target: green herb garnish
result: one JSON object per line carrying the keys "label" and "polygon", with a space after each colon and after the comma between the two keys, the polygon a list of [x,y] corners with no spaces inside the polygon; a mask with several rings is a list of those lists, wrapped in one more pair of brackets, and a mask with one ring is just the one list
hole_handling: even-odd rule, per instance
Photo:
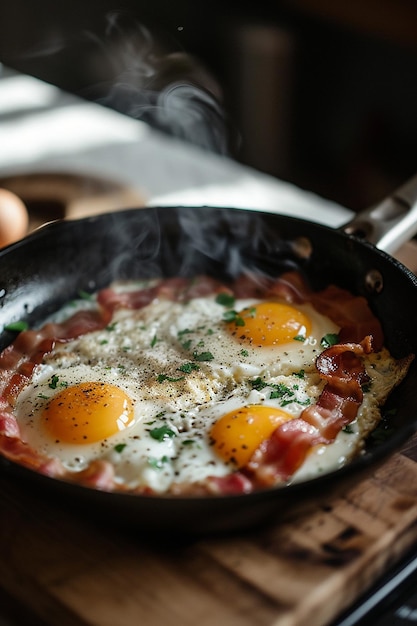
{"label": "green herb garnish", "polygon": [[121,453],[123,451],[127,444],[123,443],[121,443],[114,446],[114,450],[119,453]]}
{"label": "green herb garnish", "polygon": [[169,458],[165,455],[164,456],[159,459],[158,459],[154,457],[148,457],[148,463],[152,468],[157,470],[161,470],[166,463],[169,462]]}
{"label": "green herb garnish", "polygon": [[224,312],[223,317],[224,321],[228,323],[232,323],[232,322],[237,326],[241,326],[239,327],[245,326],[245,322],[243,318],[239,315],[239,313],[234,310],[231,310]]}
{"label": "green herb garnish", "polygon": [[261,390],[268,386],[268,384],[263,380],[259,377],[257,379],[251,380],[249,382],[253,389],[260,391]]}
{"label": "green herb garnish", "polygon": [[259,377],[258,378],[250,381],[249,382],[253,389],[260,391],[267,387],[271,387],[270,399],[282,399],[281,405],[284,406],[291,403],[295,401],[294,395],[295,397],[294,391],[287,386],[281,383],[267,383]]}
{"label": "green herb garnish", "polygon": [[200,353],[194,352],[193,355],[194,360],[201,362],[210,361],[214,359],[214,357],[212,353],[208,351],[204,352]]}
{"label": "green herb garnish", "polygon": [[157,381],[160,383],[161,383],[165,381],[172,382],[176,382],[180,381],[184,379],[184,376],[180,377],[171,377],[167,375],[163,374],[159,374],[157,377]]}
{"label": "green herb garnish", "polygon": [[297,378],[303,379],[305,376],[305,371],[306,370],[302,369],[297,372],[294,373],[294,376],[299,377]]}
{"label": "green herb garnish", "polygon": [[81,299],[85,300],[89,300],[89,301],[93,300],[93,295],[83,290],[78,291],[78,295]]}
{"label": "green herb garnish", "polygon": [[7,324],[4,328],[5,330],[15,332],[21,332],[27,330],[29,327],[28,323],[22,320],[18,321]]}
{"label": "green herb garnish", "polygon": [[49,387],[52,389],[56,389],[58,385],[59,379],[60,378],[56,375],[53,375],[49,384]]}
{"label": "green herb garnish", "polygon": [[281,383],[282,384],[274,384],[270,385],[273,390],[271,391],[270,398],[272,399],[276,399],[293,398],[294,396],[294,392],[287,386]]}
{"label": "green herb garnish", "polygon": [[160,427],[157,427],[149,431],[150,436],[154,439],[161,442],[167,439],[172,438],[176,436],[176,433],[170,428],[166,425],[164,425]]}
{"label": "green herb garnish", "polygon": [[332,333],[327,333],[327,334],[323,336],[320,343],[321,347],[326,348],[328,348],[332,346],[337,344],[339,342],[339,338],[338,334]]}
{"label": "green herb garnish", "polygon": [[178,332],[178,337],[181,337],[186,334],[192,333],[193,331],[187,328],[179,331]]}
{"label": "green herb garnish", "polygon": [[219,293],[216,297],[215,302],[223,306],[231,308],[233,307],[235,302],[235,298],[233,295],[226,293],[222,292],[224,293]]}
{"label": "green herb garnish", "polygon": [[188,374],[189,373],[193,372],[191,371],[199,370],[200,368],[197,364],[190,362],[191,363],[186,363],[177,368],[177,370],[181,371]]}

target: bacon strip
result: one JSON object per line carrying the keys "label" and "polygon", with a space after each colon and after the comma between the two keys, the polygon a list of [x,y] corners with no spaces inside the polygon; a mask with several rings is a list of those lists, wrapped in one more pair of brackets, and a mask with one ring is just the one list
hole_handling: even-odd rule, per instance
{"label": "bacon strip", "polygon": [[88,467],[75,475],[72,476],[76,478],[76,482],[85,486],[106,491],[110,491],[114,489],[115,485],[114,480],[115,476],[114,467],[107,461],[99,459],[91,462]]}
{"label": "bacon strip", "polygon": [[23,466],[43,474],[58,477],[63,476],[65,471],[60,461],[56,459],[51,459],[40,454],[34,450],[27,444],[20,439],[18,429],[16,432],[15,423],[8,421],[6,416],[0,416],[0,449],[3,455],[8,459],[18,463]]}
{"label": "bacon strip", "polygon": [[170,278],[162,281],[153,286],[125,292],[118,292],[111,288],[101,290],[98,295],[98,303],[108,311],[113,312],[117,309],[122,308],[137,310],[146,306],[156,299],[160,299],[181,302],[185,302],[194,298],[227,291],[231,292],[225,285],[217,280],[207,276],[203,276],[192,279],[181,277]]}
{"label": "bacon strip", "polygon": [[379,320],[372,312],[366,299],[360,296],[355,296],[348,291],[334,285],[331,285],[322,291],[311,294],[311,302],[317,311],[333,320],[341,329],[339,335],[340,342],[353,342],[358,343],[362,341],[365,336],[371,335],[373,339],[373,347],[374,351],[378,351],[382,348],[384,341],[383,329]]}
{"label": "bacon strip", "polygon": [[273,281],[265,295],[265,297],[276,297],[284,299],[287,303],[302,303],[310,300],[311,294],[311,290],[302,276],[299,272],[294,271],[285,273]]}
{"label": "bacon strip", "polygon": [[305,408],[299,418],[286,422],[276,429],[268,440],[264,441],[255,452],[246,468],[256,485],[268,486],[287,481],[301,466],[311,448],[316,445],[332,443],[342,428],[355,419],[360,405],[363,399],[363,392],[361,386],[368,378],[361,357],[372,350],[371,338],[367,337],[361,344],[338,344],[327,349],[317,358],[316,365],[321,377],[327,382],[316,404]]}
{"label": "bacon strip", "polygon": [[382,348],[384,341],[383,329],[379,320],[372,312],[366,299],[361,296],[356,296],[344,289],[332,284],[322,291],[313,292],[301,274],[295,271],[285,273],[275,279],[248,275],[239,277],[232,286],[233,292],[237,298],[280,298],[291,304],[310,302],[317,311],[328,317],[340,327],[339,339],[341,343],[349,342],[360,343],[368,334],[373,337],[373,351],[378,351]]}
{"label": "bacon strip", "polygon": [[21,332],[13,343],[0,354],[0,391],[4,399],[13,404],[14,400],[30,378],[36,365],[40,363],[46,354],[52,351],[57,342],[64,342],[78,337],[89,332],[103,328],[110,322],[111,314],[107,310],[97,311],[87,310],[78,312],[62,323],[47,323],[40,331],[29,330]]}

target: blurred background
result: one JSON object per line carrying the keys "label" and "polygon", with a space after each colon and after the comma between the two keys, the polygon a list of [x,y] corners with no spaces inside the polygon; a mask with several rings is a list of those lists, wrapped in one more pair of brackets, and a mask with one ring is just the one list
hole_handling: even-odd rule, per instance
{"label": "blurred background", "polygon": [[351,0],[345,3],[328,0],[257,1],[213,0],[205,3],[187,0],[36,0],[0,0],[0,63],[42,79],[79,96],[143,120],[161,130],[295,184],[357,211],[378,200],[417,170],[417,3],[413,0]]}

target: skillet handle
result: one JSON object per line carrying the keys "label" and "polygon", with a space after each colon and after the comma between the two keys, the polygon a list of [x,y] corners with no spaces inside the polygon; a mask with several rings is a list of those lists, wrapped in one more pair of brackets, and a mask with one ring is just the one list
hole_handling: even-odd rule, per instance
{"label": "skillet handle", "polygon": [[348,234],[367,241],[390,254],[396,252],[402,244],[411,239],[417,232],[417,175],[415,175],[393,193],[381,202],[361,212],[340,229]]}

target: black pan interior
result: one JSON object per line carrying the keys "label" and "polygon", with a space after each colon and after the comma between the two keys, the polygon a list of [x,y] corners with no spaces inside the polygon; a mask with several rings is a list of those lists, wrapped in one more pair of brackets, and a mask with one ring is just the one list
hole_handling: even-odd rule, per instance
{"label": "black pan interior", "polygon": [[[24,240],[0,252],[0,328],[15,320],[27,320],[31,326],[39,324],[43,319],[82,290],[92,292],[116,279],[144,277],[209,274],[225,280],[232,279],[243,271],[254,270],[272,275],[294,268],[301,271],[315,290],[334,283],[367,297],[373,310],[382,321],[388,347],[397,358],[417,351],[417,333],[415,327],[417,308],[417,278],[389,256],[369,245],[326,227],[302,220],[274,214],[246,210],[200,207],[164,207],[127,210],[75,221],[57,222],[44,227]],[[1,465],[9,472],[40,485],[42,490],[54,489],[75,499],[98,504],[145,527],[205,531],[243,527],[275,514],[285,498],[299,500],[320,490],[336,476],[338,480],[362,470],[395,449],[413,433],[417,424],[417,397],[414,387],[416,365],[414,364],[407,379],[392,396],[386,408],[390,416],[386,435],[361,458],[330,476],[315,479],[308,484],[282,488],[254,494],[229,498],[193,499],[149,498],[94,492],[40,476],[3,460]],[[0,336],[0,350],[14,339],[13,333],[4,330]],[[376,288],[369,276],[378,276]]]}

